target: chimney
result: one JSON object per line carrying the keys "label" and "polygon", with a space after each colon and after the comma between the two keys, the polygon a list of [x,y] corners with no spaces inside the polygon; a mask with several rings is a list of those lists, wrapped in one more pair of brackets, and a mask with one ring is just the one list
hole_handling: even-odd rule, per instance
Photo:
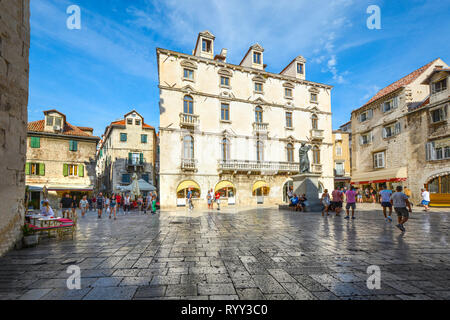
{"label": "chimney", "polygon": [[443,69],[443,65],[436,65],[434,69],[435,70],[439,70]]}
{"label": "chimney", "polygon": [[216,55],[215,54],[214,60],[219,60],[223,62],[226,62],[227,53],[227,49],[226,48],[222,48],[222,51],[221,49],[220,54]]}

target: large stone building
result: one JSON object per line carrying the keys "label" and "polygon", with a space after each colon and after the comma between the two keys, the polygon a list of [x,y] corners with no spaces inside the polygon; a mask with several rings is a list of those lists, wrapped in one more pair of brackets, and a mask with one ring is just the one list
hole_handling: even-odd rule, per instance
{"label": "large stone building", "polygon": [[334,187],[348,187],[350,183],[351,179],[350,146],[350,133],[339,130],[335,130],[337,131],[333,131],[333,148],[334,170]]}
{"label": "large stone building", "polygon": [[0,220],[0,255],[12,247],[21,236],[21,227],[24,222],[24,208],[25,180],[24,175],[26,152],[26,132],[29,77],[29,65],[30,27],[29,23],[30,17],[29,0],[21,1],[0,1],[0,157],[1,161],[0,172],[1,179],[0,184]]}
{"label": "large stone building", "polygon": [[142,179],[155,186],[156,137],[155,128],[144,122],[144,118],[137,111],[133,110],[124,116],[124,118],[113,122],[106,128],[97,152],[97,183],[98,191],[110,193],[116,193],[120,191],[118,187],[129,185],[132,181],[132,176],[135,172],[140,180]]}
{"label": "large stone building", "polygon": [[78,200],[84,194],[90,195],[93,191],[95,183],[95,156],[97,144],[100,138],[93,135],[93,128],[75,126],[68,122],[65,115],[56,110],[44,111],[44,119],[28,123],[27,152],[27,160],[25,169],[26,183],[31,196],[30,200],[34,208],[38,208],[46,192],[51,205],[58,206],[58,202],[65,193],[78,196]]}
{"label": "large stone building", "polygon": [[[417,111],[413,114],[423,115],[421,120],[419,116],[409,114],[417,105],[423,105],[430,93],[430,86],[424,80],[432,81],[429,77],[436,67],[441,68],[448,66],[440,59],[436,59],[381,90],[364,105],[360,108],[352,112],[351,124],[352,132],[352,183],[363,188],[373,187],[378,190],[383,184],[392,189],[397,185],[407,186],[411,188],[414,202],[418,201],[420,197],[420,188],[426,184],[429,177],[442,172],[442,161],[425,161],[426,142],[432,142],[434,138],[439,139],[448,134],[448,128],[443,125],[444,121],[439,125],[432,125],[429,120],[430,114],[422,111]],[[434,128],[440,128],[434,137],[429,135]],[[434,110],[435,103],[430,107]],[[439,95],[439,100],[444,96]]]}
{"label": "large stone building", "polygon": [[320,173],[320,187],[331,189],[333,185],[333,147],[331,123],[331,86],[305,80],[306,72],[306,60],[300,56],[294,59],[279,73],[267,72],[263,57],[264,49],[258,44],[251,46],[239,65],[227,63],[227,49],[222,49],[220,54],[214,55],[214,37],[209,31],[199,33],[193,54],[188,54],[157,48],[160,96],[160,150],[161,154],[160,173],[160,200],[163,208],[185,205],[186,193],[190,186],[194,191],[195,203],[206,207],[206,194],[209,189],[220,191],[223,199],[222,204],[249,206],[260,204],[274,204],[283,202],[286,189],[292,182],[290,176],[299,173],[298,150],[302,142],[310,143],[313,147],[310,155],[313,172]]}

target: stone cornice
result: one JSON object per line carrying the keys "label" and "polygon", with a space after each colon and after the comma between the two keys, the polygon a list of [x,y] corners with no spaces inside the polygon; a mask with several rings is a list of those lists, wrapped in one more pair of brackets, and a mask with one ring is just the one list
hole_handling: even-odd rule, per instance
{"label": "stone cornice", "polygon": [[52,138],[68,140],[86,140],[86,142],[97,142],[101,140],[99,137],[95,136],[81,136],[71,135],[57,134],[46,132],[40,132],[28,131],[26,136],[42,136]]}
{"label": "stone cornice", "polygon": [[[306,80],[302,80],[295,77],[273,73],[248,67],[241,66],[219,61],[191,55],[170,50],[160,48],[156,48],[157,56],[161,53],[179,58],[183,58],[189,60],[195,61],[200,63],[204,63],[218,67],[228,68],[234,71],[238,70],[242,72],[246,72],[252,74],[265,76],[284,81],[288,81],[300,84],[332,90],[333,86]],[[158,60],[158,66],[159,64],[159,58]]]}
{"label": "stone cornice", "polygon": [[[332,115],[332,112],[318,111],[312,108],[310,109],[305,108],[295,107],[272,103],[266,102],[261,102],[261,100],[248,100],[237,98],[230,96],[226,97],[219,95],[210,94],[197,91],[190,91],[189,94],[191,95],[195,95],[212,98],[220,100],[224,100],[224,99],[237,102],[246,103],[257,105],[264,105],[291,110],[294,110],[319,114]],[[162,90],[175,91],[186,93],[186,89],[167,86],[159,85],[158,88]]]}

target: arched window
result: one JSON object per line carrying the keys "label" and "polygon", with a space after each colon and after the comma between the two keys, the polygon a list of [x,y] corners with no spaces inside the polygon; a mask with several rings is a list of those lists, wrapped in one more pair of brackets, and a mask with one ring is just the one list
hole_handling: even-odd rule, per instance
{"label": "arched window", "polygon": [[227,138],[223,138],[221,145],[222,160],[224,160],[225,161],[230,159],[230,143],[228,139]]}
{"label": "arched window", "polygon": [[193,98],[191,96],[187,95],[185,96],[184,97],[183,112],[186,114],[192,114],[194,113],[193,106]]}
{"label": "arched window", "polygon": [[257,157],[257,161],[264,161],[264,145],[262,141],[257,141],[256,147]]}
{"label": "arched window", "polygon": [[316,164],[320,164],[320,150],[318,146],[314,146],[312,150],[313,152],[313,163]]}
{"label": "arched window", "polygon": [[192,136],[185,136],[183,140],[183,155],[184,159],[194,159],[194,138],[193,140]]}
{"label": "arched window", "polygon": [[255,122],[258,123],[262,123],[263,121],[263,111],[261,107],[259,106],[258,105],[255,109]]}
{"label": "arched window", "polygon": [[294,162],[294,148],[292,143],[288,143],[287,146],[287,161],[290,162]]}
{"label": "arched window", "polygon": [[312,129],[318,129],[318,119],[317,115],[314,114],[311,119],[312,119]]}

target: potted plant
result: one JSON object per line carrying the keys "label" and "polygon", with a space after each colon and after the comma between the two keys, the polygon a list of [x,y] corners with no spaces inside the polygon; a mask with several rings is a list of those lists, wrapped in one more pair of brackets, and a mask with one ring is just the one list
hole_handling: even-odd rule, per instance
{"label": "potted plant", "polygon": [[33,246],[38,244],[39,236],[38,234],[34,234],[33,230],[32,229],[29,224],[25,224],[22,228],[23,236],[24,236],[23,239],[24,244],[26,247]]}

